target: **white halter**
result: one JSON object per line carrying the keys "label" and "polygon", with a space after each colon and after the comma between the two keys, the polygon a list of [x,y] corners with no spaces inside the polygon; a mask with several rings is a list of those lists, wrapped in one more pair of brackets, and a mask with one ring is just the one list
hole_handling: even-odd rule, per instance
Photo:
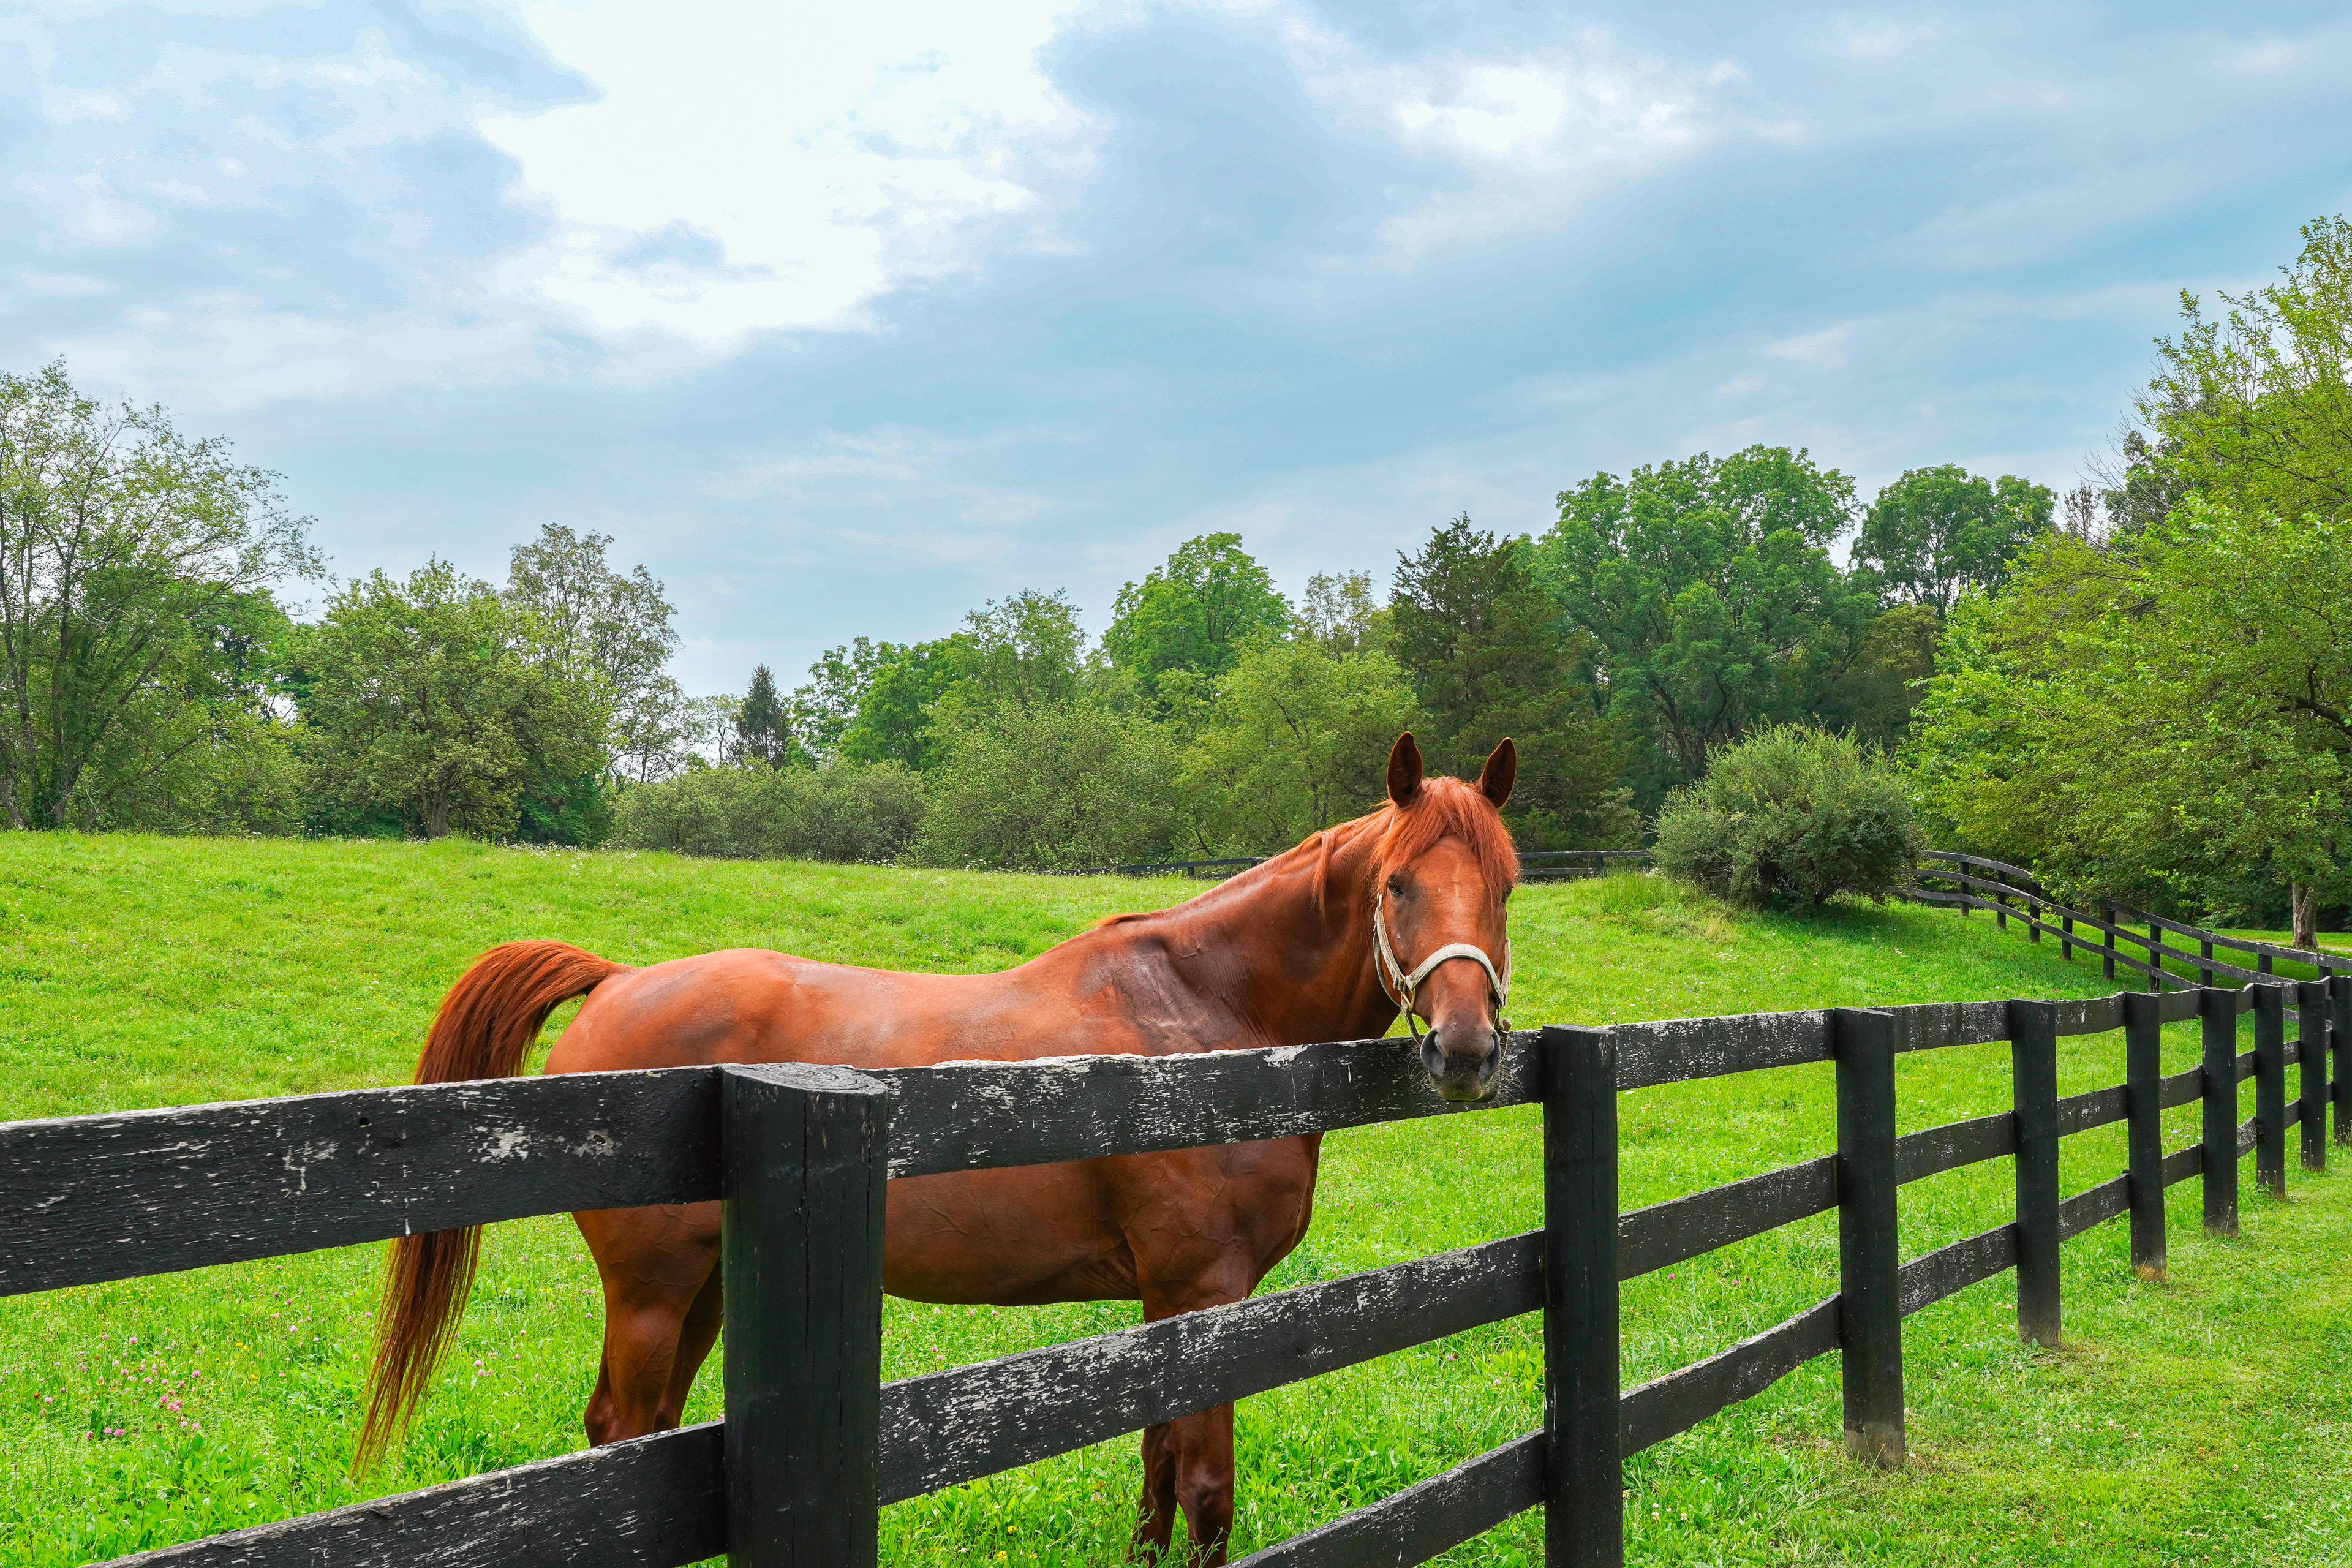
{"label": "white halter", "polygon": [[1509,1026],[1501,1012],[1507,1003],[1510,970],[1510,947],[1506,937],[1500,971],[1482,949],[1467,943],[1452,943],[1436,949],[1408,973],[1401,963],[1393,949],[1384,924],[1384,888],[1375,898],[1375,925],[1377,969],[1384,991],[1396,1002],[1416,1040],[1422,1033],[1413,1010],[1414,995],[1419,986],[1439,964],[1457,957],[1474,961],[1487,973],[1496,1007],[1497,1030],[1507,1032]]}

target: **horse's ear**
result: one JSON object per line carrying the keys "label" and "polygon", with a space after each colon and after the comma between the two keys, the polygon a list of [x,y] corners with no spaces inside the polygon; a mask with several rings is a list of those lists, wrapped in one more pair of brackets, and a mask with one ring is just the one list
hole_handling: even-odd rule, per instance
{"label": "horse's ear", "polygon": [[1410,805],[1421,788],[1423,773],[1423,760],[1412,733],[1409,731],[1401,734],[1392,747],[1387,768],[1387,785],[1389,797],[1399,808]]}
{"label": "horse's ear", "polygon": [[1507,803],[1514,786],[1517,763],[1516,746],[1513,740],[1507,737],[1497,746],[1486,760],[1478,782],[1479,791],[1499,810]]}

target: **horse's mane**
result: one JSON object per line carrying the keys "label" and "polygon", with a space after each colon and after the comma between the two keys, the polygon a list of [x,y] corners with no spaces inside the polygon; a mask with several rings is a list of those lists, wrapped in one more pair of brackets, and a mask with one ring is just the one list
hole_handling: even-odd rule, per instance
{"label": "horse's mane", "polygon": [[[1473,784],[1448,776],[1425,778],[1409,807],[1400,808],[1386,801],[1370,813],[1322,830],[1256,868],[1260,873],[1287,868],[1306,855],[1314,857],[1314,893],[1318,909],[1327,908],[1330,865],[1334,852],[1368,832],[1381,833],[1374,874],[1378,882],[1427,851],[1450,832],[1465,840],[1476,858],[1487,886],[1507,889],[1517,881],[1518,860],[1512,837],[1499,813]],[[1168,911],[1143,911],[1108,916],[1096,923],[1098,929]]]}

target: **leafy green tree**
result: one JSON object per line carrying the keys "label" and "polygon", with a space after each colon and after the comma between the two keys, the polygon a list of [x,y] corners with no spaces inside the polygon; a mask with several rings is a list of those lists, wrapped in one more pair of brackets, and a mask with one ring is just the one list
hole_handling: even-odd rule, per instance
{"label": "leafy green tree", "polygon": [[1839,660],[1810,705],[1812,718],[1883,750],[1894,751],[1906,736],[1927,679],[1933,675],[1944,621],[1935,609],[1922,603],[1897,604],[1866,622],[1853,637],[1850,654]]}
{"label": "leafy green tree", "polygon": [[1413,696],[1395,661],[1379,651],[1334,655],[1318,638],[1305,637],[1290,641],[1264,637],[1245,647],[1234,668],[1219,683],[1203,729],[1186,754],[1180,780],[1193,807],[1195,840],[1207,854],[1268,853],[1292,846],[1317,829],[1371,809],[1385,794],[1385,759],[1397,733],[1415,724]]}
{"label": "leafy green tree", "polygon": [[1527,847],[1600,847],[1629,843],[1640,826],[1621,781],[1629,757],[1619,727],[1602,720],[1577,666],[1589,640],[1561,635],[1557,610],[1537,580],[1530,542],[1478,531],[1465,514],[1437,530],[1418,554],[1401,555],[1388,611],[1391,648],[1412,688],[1425,725],[1424,752],[1438,770],[1475,778],[1491,747],[1507,735],[1518,742],[1519,771],[1507,817]]}
{"label": "leafy green tree", "polygon": [[883,664],[903,650],[897,645],[857,637],[848,644],[826,650],[809,667],[810,681],[796,690],[792,699],[795,728],[805,749],[818,758],[833,757],[841,747],[845,733],[856,720],[868,689]]}
{"label": "leafy green tree", "polygon": [[1908,471],[1881,490],[1865,515],[1853,552],[1853,563],[1872,573],[1892,599],[1927,605],[1940,616],[1948,613],[1960,593],[1969,587],[1997,589],[2005,579],[2007,563],[2024,544],[2052,527],[2055,497],[2050,489],[2007,474],[1993,481],[1953,464]]}
{"label": "leafy green tree", "polygon": [[1156,696],[1164,671],[1181,669],[1213,678],[1233,667],[1242,645],[1254,636],[1286,631],[1291,612],[1265,569],[1242,548],[1240,535],[1222,532],[1190,539],[1139,584],[1126,583],[1115,600],[1113,618],[1102,640],[1111,664],[1132,679],[1147,695]]}
{"label": "leafy green tree", "polygon": [[2166,889],[2190,907],[2227,913],[2228,893],[2255,869],[2288,890],[2297,942],[2311,943],[2319,904],[2352,895],[2352,647],[2342,635],[2352,595],[2352,519],[2318,512],[2296,520],[2250,514],[2195,492],[2145,534],[2102,551],[2059,533],[2030,549],[2016,580],[1999,597],[1968,597],[1954,615],[1908,754],[1932,804],[1971,845],[2031,863],[2079,897],[2137,897],[2142,888]]}
{"label": "leafy green tree", "polygon": [[319,558],[307,542],[308,519],[289,515],[271,473],[234,463],[226,440],[184,438],[160,408],[110,410],[76,391],[60,362],[28,376],[0,375],[0,798],[12,826],[49,827],[110,818],[110,799],[126,790],[154,791],[186,759],[268,744],[267,683],[251,679],[253,642],[283,623],[264,593],[272,583],[319,574]]}
{"label": "leafy green tree", "polygon": [[2352,222],[2338,215],[2303,226],[2303,248],[2279,282],[2242,295],[2220,294],[2227,314],[2210,320],[2195,296],[2182,292],[2183,329],[2178,336],[2158,340],[2158,370],[2137,401],[2146,454],[2175,487],[2207,489],[2247,515],[2299,519],[2352,512]]}
{"label": "leafy green tree", "polygon": [[623,574],[606,562],[612,536],[546,523],[536,540],[512,549],[507,595],[534,613],[542,657],[554,662],[569,678],[599,683],[613,714],[610,772],[614,778],[646,783],[678,767],[684,753],[684,695],[666,668],[679,638],[663,586],[642,564]]}
{"label": "leafy green tree", "polygon": [[972,675],[978,659],[971,635],[961,633],[913,645],[877,644],[877,655],[852,720],[840,736],[838,753],[849,761],[870,763],[891,762],[919,772],[931,772],[944,757],[945,739],[934,722],[934,710],[951,689]]}
{"label": "leafy green tree", "polygon": [[969,670],[947,695],[968,709],[1065,704],[1076,700],[1081,693],[1085,641],[1075,605],[1062,590],[1048,595],[1030,589],[969,613],[961,634],[969,647]]}
{"label": "leafy green tree", "polygon": [[787,707],[779,693],[771,670],[764,663],[755,666],[748,690],[737,711],[735,721],[735,755],[738,760],[782,768],[804,760],[793,735]]}
{"label": "leafy green tree", "polygon": [[1335,574],[1318,573],[1309,577],[1297,614],[1301,629],[1336,658],[1385,647],[1390,633],[1386,612],[1377,596],[1372,576],[1368,571]]}
{"label": "leafy green tree", "polygon": [[1737,739],[1749,724],[1805,713],[1819,683],[1874,607],[1871,594],[1848,581],[1828,556],[1828,546],[1852,521],[1854,491],[1847,475],[1816,466],[1806,452],[1758,446],[1719,460],[1706,454],[1635,469],[1623,478],[1602,473],[1559,495],[1560,519],[1538,544],[1538,565],[1570,625],[1594,641],[1594,662],[1614,713],[1638,724],[1663,753],[1672,776],[1689,781],[1703,775],[1710,749]]}
{"label": "leafy green tree", "polygon": [[534,613],[436,559],[401,582],[379,569],[336,593],[302,653],[308,687],[303,704],[314,788],[348,807],[394,810],[432,839],[458,828],[495,837],[513,830],[518,796],[534,775],[572,776],[593,772],[604,758],[609,716],[601,688],[541,657],[544,630]]}
{"label": "leafy green tree", "polygon": [[1008,703],[989,709],[955,732],[949,756],[930,786],[929,812],[911,857],[923,864],[1039,869],[1127,863],[1168,856],[1182,822],[1174,745],[1163,731],[1139,718],[1084,700],[1057,703]]}

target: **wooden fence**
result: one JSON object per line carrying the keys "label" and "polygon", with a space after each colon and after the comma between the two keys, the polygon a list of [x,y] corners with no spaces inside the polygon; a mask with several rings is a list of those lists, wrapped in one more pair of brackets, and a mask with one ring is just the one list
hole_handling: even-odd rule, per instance
{"label": "wooden fence", "polygon": [[[2116,979],[2118,963],[2145,976],[2153,990],[2165,984],[2213,986],[2218,977],[2247,984],[2271,984],[2279,960],[2309,966],[2323,979],[2336,973],[2352,973],[2352,954],[2305,950],[2233,936],[2105,901],[2096,916],[2058,903],[2028,869],[1985,858],[1944,851],[1928,851],[1929,865],[1915,869],[1912,897],[1927,902],[1992,913],[2001,930],[2014,918],[2022,923],[2029,941],[2039,943],[2046,932],[2060,939],[2063,957],[2071,962],[2078,946],[2101,958],[2104,978]],[[2254,963],[2252,969],[2216,960],[2216,948],[2244,953]],[[2166,959],[2196,968],[2196,981],[2163,968]],[[2164,941],[2168,933],[2198,943],[2196,954]],[[2135,958],[2122,949],[2138,947],[2143,956]],[[2096,941],[2084,941],[2084,930],[2095,933]]]}
{"label": "wooden fence", "polygon": [[[1513,1032],[1490,1106],[1543,1104],[1545,1226],[1528,1233],[1093,1338],[886,1384],[880,1381],[882,1196],[887,1178],[1276,1137],[1484,1109],[1439,1101],[1405,1038],[1150,1058],[1119,1056],[870,1071],[805,1066],[686,1068],[375,1089],[0,1125],[0,1294],[44,1290],[551,1212],[722,1199],[729,1320],[722,1366],[727,1418],[120,1561],[219,1568],[667,1567],[721,1553],[747,1568],[832,1568],[877,1561],[879,1508],[1492,1321],[1544,1312],[1546,1426],[1361,1510],[1248,1557],[1250,1568],[1417,1563],[1540,1502],[1551,1568],[1622,1563],[1621,1461],[1761,1391],[1811,1358],[1841,1351],[1847,1448],[1868,1463],[1899,1464],[1905,1447],[1901,1317],[2014,1267],[2021,1333],[2047,1343],[2060,1331],[2059,1242],[2127,1214],[2135,1264],[2164,1267],[2166,1187],[2200,1177],[2209,1227],[2235,1228],[2241,1158],[2252,1150],[2260,1184],[2284,1188],[2286,1129],[2300,1125],[2304,1164],[2324,1165],[2328,1107],[2339,1143],[2352,1117],[2352,976],[2326,981],[2105,997],[1814,1011]],[[1836,1064],[1837,1147],[1811,1159],[1622,1215],[1617,1207],[1617,1094],[1681,1081],[1821,1061]],[[1619,1386],[1619,1282],[1833,1209],[1841,1236],[1838,1291],[1775,1327],[1630,1391]],[[2010,1041],[2014,1110],[1898,1135],[1894,1083],[1901,1053]],[[2015,1218],[1913,1260],[1898,1257],[1895,1221],[1902,1184],[2000,1156],[2015,1159]],[[2128,1123],[2128,1168],[2071,1197],[2059,1191],[2059,1141],[2116,1121]],[[2121,1029],[2125,1081],[2081,1095],[2055,1094],[2057,1038]],[[2202,1064],[2168,1078],[2158,1065],[2162,1024],[2201,1020]],[[2166,1152],[2160,1112],[2201,1102],[2200,1139]],[[2242,1012],[2253,1013],[2253,1050],[2236,1050]],[[2240,1121],[2240,1083],[2252,1078],[2256,1114]]]}

